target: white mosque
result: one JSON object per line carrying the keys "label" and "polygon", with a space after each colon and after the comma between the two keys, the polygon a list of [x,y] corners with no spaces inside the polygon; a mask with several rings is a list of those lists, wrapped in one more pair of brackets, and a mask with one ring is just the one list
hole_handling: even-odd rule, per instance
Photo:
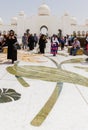
{"label": "white mosque", "polygon": [[36,33],[38,35],[41,33],[48,34],[46,35],[51,36],[54,32],[54,34],[58,34],[58,31],[61,30],[63,35],[69,34],[67,35],[73,34],[73,32],[84,34],[86,34],[88,31],[88,18],[86,21],[85,19],[85,24],[83,25],[78,25],[77,22],[76,18],[71,16],[70,14],[66,12],[59,18],[56,16],[51,14],[51,10],[47,4],[43,3],[43,5],[42,3],[38,9],[38,13],[32,16],[28,16],[23,12],[25,11],[20,11],[18,15],[16,16],[18,17],[13,17],[11,20],[11,21],[10,25],[6,25],[4,24],[2,19],[0,17],[0,30],[1,32],[10,30],[11,29],[15,30],[15,33],[16,31],[18,37],[21,37],[26,30],[29,29],[32,34]]}

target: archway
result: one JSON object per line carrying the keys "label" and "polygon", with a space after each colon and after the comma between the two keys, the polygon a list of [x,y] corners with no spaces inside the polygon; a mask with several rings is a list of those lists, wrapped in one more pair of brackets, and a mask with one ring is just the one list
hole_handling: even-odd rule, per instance
{"label": "archway", "polygon": [[48,29],[47,26],[43,25],[44,26],[41,26],[40,30],[40,34],[45,34],[47,37],[48,33]]}

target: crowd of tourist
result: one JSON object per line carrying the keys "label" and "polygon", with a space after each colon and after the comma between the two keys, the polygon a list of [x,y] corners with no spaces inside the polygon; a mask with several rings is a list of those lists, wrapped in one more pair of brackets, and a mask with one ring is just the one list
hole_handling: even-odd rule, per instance
{"label": "crowd of tourist", "polygon": [[[17,36],[13,30],[10,30],[7,34],[3,33],[5,34],[0,33],[0,51],[2,51],[4,46],[7,46],[8,48],[7,55],[7,59],[11,59],[13,64],[16,59],[17,61],[17,50],[19,48],[24,50],[31,51],[35,49],[36,47],[38,51],[37,53],[43,54],[47,52],[45,51],[47,48],[47,44],[49,44],[48,49],[49,47],[49,54],[50,52],[53,56],[57,56],[56,55],[58,51],[58,47],[62,50],[60,51],[64,50],[64,47],[71,46],[71,48],[69,54],[70,55],[74,55],[75,57],[77,50],[81,48],[80,41],[76,38],[78,37],[74,37],[71,35],[69,35],[58,37],[58,35],[54,34],[50,37],[46,36],[47,35],[42,34],[39,36],[38,37],[36,33],[32,34],[28,33],[30,32],[25,32],[22,37],[21,40],[22,43],[20,44],[18,48],[17,48],[17,44],[15,43],[18,43]],[[86,36],[86,44],[85,49],[88,50],[88,36]]]}
{"label": "crowd of tourist", "polygon": [[39,36],[35,35],[37,34],[35,32],[34,35],[29,33],[24,33],[24,35],[22,37],[22,49],[24,50],[28,48],[29,48],[29,51],[34,50],[34,49],[37,45],[39,51],[37,52],[40,53],[45,53],[45,49],[47,49],[47,45],[50,41],[51,45],[50,43],[50,53],[53,54],[54,57],[56,55],[58,51],[58,47],[60,47],[62,51],[63,49],[64,51],[64,46],[68,46],[72,45],[73,39],[73,37],[72,36],[68,36],[68,35],[64,37],[65,36],[59,37],[57,36],[59,35],[54,34],[50,37],[45,36],[47,35],[42,34]]}

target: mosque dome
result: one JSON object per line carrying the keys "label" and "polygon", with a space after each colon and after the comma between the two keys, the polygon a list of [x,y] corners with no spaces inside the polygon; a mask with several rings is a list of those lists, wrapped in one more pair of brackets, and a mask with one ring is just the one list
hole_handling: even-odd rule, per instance
{"label": "mosque dome", "polygon": [[76,25],[77,23],[77,19],[75,17],[71,17],[71,23],[72,25]]}
{"label": "mosque dome", "polygon": [[19,14],[20,16],[24,16],[25,15],[24,11],[20,11]]}
{"label": "mosque dome", "polygon": [[43,4],[39,7],[38,12],[38,14],[41,15],[50,15],[50,9],[48,5],[44,4]]}
{"label": "mosque dome", "polygon": [[3,21],[1,17],[0,20],[0,25],[3,25]]}
{"label": "mosque dome", "polygon": [[11,20],[11,25],[17,25],[17,17],[13,17]]}
{"label": "mosque dome", "polygon": [[69,16],[69,13],[66,11],[64,14],[64,16]]}

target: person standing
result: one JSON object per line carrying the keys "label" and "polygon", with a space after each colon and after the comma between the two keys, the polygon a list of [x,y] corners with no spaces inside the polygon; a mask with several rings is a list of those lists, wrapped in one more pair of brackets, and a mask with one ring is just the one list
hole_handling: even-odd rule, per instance
{"label": "person standing", "polygon": [[6,40],[6,43],[8,47],[7,55],[7,59],[11,59],[12,61],[12,63],[15,63],[13,62],[17,60],[17,49],[15,45],[16,45],[17,39],[13,30],[10,30],[8,36]]}
{"label": "person standing", "polygon": [[38,35],[37,37],[36,33],[34,33],[34,46],[35,48],[38,42]]}
{"label": "person standing", "polygon": [[58,35],[53,34],[53,36],[51,38],[51,54],[53,54],[53,56],[56,56],[58,49],[59,42],[57,36]]}
{"label": "person standing", "polygon": [[34,37],[31,33],[28,38],[28,42],[29,50],[33,50],[34,48]]}
{"label": "person standing", "polygon": [[88,50],[88,36],[86,36],[86,43],[85,48],[87,52]]}
{"label": "person standing", "polygon": [[66,42],[66,41],[65,37],[61,37],[60,41],[61,49],[62,50],[64,50],[64,46]]}
{"label": "person standing", "polygon": [[28,38],[26,33],[24,33],[24,35],[22,37],[22,46],[23,50],[26,49],[27,49],[28,43]]}
{"label": "person standing", "polygon": [[47,41],[46,36],[43,34],[42,34],[39,39],[39,48],[40,52],[38,53],[44,54],[45,52],[46,45]]}
{"label": "person standing", "polygon": [[2,46],[3,42],[3,37],[1,31],[0,34],[0,52],[2,52],[2,48],[3,44]]}

